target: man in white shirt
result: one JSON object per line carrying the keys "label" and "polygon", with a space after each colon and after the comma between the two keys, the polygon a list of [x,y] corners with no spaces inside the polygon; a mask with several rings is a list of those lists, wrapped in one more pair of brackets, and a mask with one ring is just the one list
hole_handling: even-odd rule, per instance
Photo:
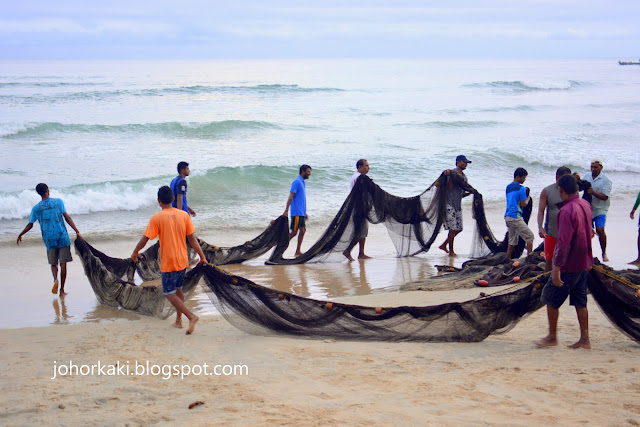
{"label": "man in white shirt", "polygon": [[606,254],[607,237],[604,229],[606,220],[606,215],[610,205],[610,201],[609,197],[612,189],[612,182],[606,175],[602,173],[603,167],[602,159],[594,158],[591,162],[591,174],[587,174],[584,179],[591,183],[591,187],[586,191],[593,196],[591,201],[592,209],[592,219],[593,225],[598,236],[602,252],[602,262],[608,262],[609,260]]}
{"label": "man in white shirt", "polygon": [[[359,230],[356,230],[356,238],[342,254],[350,261],[355,261],[351,255],[351,251],[357,242],[359,245],[359,252],[358,259],[366,259],[371,258],[364,253],[366,239],[368,232],[368,221],[363,218]],[[369,168],[369,162],[365,159],[359,159],[356,164],[357,170],[352,177],[350,184],[352,190],[359,176],[368,174]]]}

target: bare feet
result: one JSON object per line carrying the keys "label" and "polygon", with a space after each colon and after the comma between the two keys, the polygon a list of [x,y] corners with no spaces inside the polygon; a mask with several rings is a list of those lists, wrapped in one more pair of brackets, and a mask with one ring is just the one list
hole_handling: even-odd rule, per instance
{"label": "bare feet", "polygon": [[628,263],[629,264],[636,265],[640,265],[640,258],[637,259]]}
{"label": "bare feet", "polygon": [[557,346],[558,343],[556,338],[553,338],[548,336],[539,340],[535,341],[536,346],[537,346],[541,348],[548,347]]}
{"label": "bare feet", "polygon": [[603,253],[603,262],[608,262],[610,261],[606,254]]}
{"label": "bare feet", "polygon": [[176,319],[176,320],[172,325],[177,328],[183,328],[182,320],[180,319]]}
{"label": "bare feet", "polygon": [[439,246],[439,250],[440,249],[447,253],[448,254],[449,252],[447,248],[446,249],[447,243],[446,241],[444,244],[443,242],[443,244]]}
{"label": "bare feet", "polygon": [[360,259],[370,259],[371,257],[364,254],[360,255],[357,257]]}
{"label": "bare feet", "polygon": [[186,335],[189,335],[193,333],[195,328],[195,325],[199,319],[200,318],[196,315],[194,315],[189,321],[189,327],[186,332]]}
{"label": "bare feet", "polygon": [[449,252],[448,252],[450,257],[456,257],[458,256],[455,252],[451,251]]}
{"label": "bare feet", "polygon": [[58,290],[59,283],[58,280],[55,280],[54,284],[51,291],[53,294],[57,294]]}
{"label": "bare feet", "polygon": [[589,339],[580,339],[580,340],[573,344],[568,346],[567,347],[571,349],[583,348],[586,349],[591,349],[591,347]]}
{"label": "bare feet", "polygon": [[302,254],[302,252],[296,252],[294,256],[297,257],[301,256]]}
{"label": "bare feet", "polygon": [[67,294],[61,287],[59,294],[62,297],[67,295]]}
{"label": "bare feet", "polygon": [[354,261],[354,260],[351,255],[351,254],[346,251],[344,251],[343,254],[350,262]]}

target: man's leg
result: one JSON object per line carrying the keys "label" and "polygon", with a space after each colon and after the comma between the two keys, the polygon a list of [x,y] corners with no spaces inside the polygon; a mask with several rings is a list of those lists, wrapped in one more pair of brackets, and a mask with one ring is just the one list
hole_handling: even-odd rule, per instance
{"label": "man's leg", "polygon": [[57,294],[58,290],[59,282],[57,277],[58,273],[58,268],[57,264],[55,265],[51,265],[51,271],[53,276],[54,282],[54,284],[51,291],[53,294]]}
{"label": "man's leg", "polygon": [[579,341],[567,347],[574,349],[579,348],[591,349],[590,343],[588,325],[588,310],[586,307],[580,308],[576,307],[576,311],[578,319],[580,330],[580,337]]}
{"label": "man's leg", "polygon": [[529,255],[533,250],[533,240],[526,242],[527,255]]}
{"label": "man's leg", "polygon": [[598,236],[602,253],[602,261],[604,262],[608,262],[609,260],[606,254],[607,238],[604,228],[605,227],[600,227],[596,226],[596,232]]}
{"label": "man's leg", "polygon": [[67,294],[64,290],[67,274],[67,263],[61,263],[60,266],[60,275],[61,279],[60,281],[61,285],[60,290],[60,295],[62,296]]}
{"label": "man's leg", "polygon": [[366,255],[364,251],[366,240],[366,238],[361,238],[359,241],[359,254],[358,258],[361,259],[369,259],[370,257]]}
{"label": "man's leg", "polygon": [[454,241],[455,237],[463,230],[451,230],[450,229],[448,238],[449,250],[449,256],[454,257],[458,255],[454,252]]}
{"label": "man's leg", "polygon": [[547,314],[549,326],[549,332],[547,336],[535,342],[538,347],[548,347],[557,345],[557,326],[559,315],[559,309],[554,308],[547,304]]}
{"label": "man's leg", "polygon": [[297,247],[295,255],[297,257],[301,255],[302,255],[301,248],[302,243],[304,236],[306,232],[306,227],[300,227],[299,230],[298,238]]}
{"label": "man's leg", "polygon": [[177,294],[164,295],[171,303],[176,309],[178,311],[185,315],[189,320],[189,327],[185,334],[189,335],[194,331],[195,325],[199,318],[188,309],[184,303]]}
{"label": "man's leg", "polygon": [[[183,327],[181,318],[183,313],[178,310],[176,310],[176,320],[174,324],[174,326],[178,328],[182,328]],[[182,288],[177,288],[176,291],[175,295],[184,303],[184,295],[182,291]]]}
{"label": "man's leg", "polygon": [[638,233],[637,245],[638,253],[638,257],[636,258],[637,259],[628,263],[630,264],[640,264],[640,224],[639,226]]}
{"label": "man's leg", "polygon": [[514,246],[509,244],[507,250],[506,254],[508,259],[511,259],[511,256],[514,249]]}

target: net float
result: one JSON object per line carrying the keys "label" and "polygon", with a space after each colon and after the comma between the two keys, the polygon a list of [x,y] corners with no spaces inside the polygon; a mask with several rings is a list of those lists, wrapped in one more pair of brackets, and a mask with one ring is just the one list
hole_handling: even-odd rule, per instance
{"label": "net float", "polygon": [[516,268],[520,266],[520,262],[518,261],[514,261],[516,262],[512,262],[514,263],[512,264],[514,268]]}
{"label": "net float", "polygon": [[375,309],[375,313],[377,314],[381,314],[382,312],[382,308],[380,307],[376,307]]}
{"label": "net float", "polygon": [[488,300],[483,300],[482,302],[482,306],[485,307],[489,306],[488,305]]}
{"label": "net float", "polygon": [[233,280],[232,278],[232,282],[234,285],[238,285],[239,284],[238,280],[234,278]]}
{"label": "net float", "polygon": [[480,286],[486,287],[489,284],[487,280],[486,280],[480,279],[482,280],[478,280],[477,284]]}
{"label": "net float", "polygon": [[331,302],[327,302],[326,304],[326,308],[330,310],[333,308],[333,303]]}
{"label": "net float", "polygon": [[284,299],[284,295],[282,294],[278,294],[278,298],[279,300],[283,300]]}
{"label": "net float", "polygon": [[543,286],[539,283],[536,283],[534,286],[534,289],[538,290]]}
{"label": "net float", "polygon": [[520,280],[520,276],[514,276],[512,280],[514,282],[519,282]]}
{"label": "net float", "polygon": [[640,298],[640,289],[638,289],[636,295],[636,296]]}

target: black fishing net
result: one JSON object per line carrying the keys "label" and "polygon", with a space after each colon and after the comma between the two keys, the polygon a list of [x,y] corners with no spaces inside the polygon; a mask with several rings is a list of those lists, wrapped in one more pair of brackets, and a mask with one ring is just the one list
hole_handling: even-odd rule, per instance
{"label": "black fishing net", "polygon": [[613,271],[603,266],[594,266],[590,272],[588,280],[588,288],[595,300],[611,323],[624,333],[640,343],[640,298],[638,294],[640,287],[640,273],[636,270]]}
{"label": "black fishing net", "polygon": [[541,287],[539,283],[528,283],[486,296],[481,296],[473,300],[420,307],[403,306],[399,307],[371,307],[315,300],[264,287],[244,278],[232,275],[219,268],[208,266],[200,266],[208,293],[215,306],[230,323],[248,333],[263,335],[277,333],[292,335],[300,337],[352,340],[451,342],[474,342],[481,341],[491,334],[506,332],[515,326],[519,320],[541,307],[540,297]]}
{"label": "black fishing net", "polygon": [[[493,234],[487,222],[482,195],[464,180],[460,175],[453,173],[447,176],[443,173],[436,181],[443,185],[432,185],[420,195],[408,198],[398,197],[384,191],[366,175],[360,175],[351,192],[324,233],[310,249],[296,259],[285,259],[283,255],[286,245],[279,245],[268,260],[267,264],[300,264],[310,262],[338,262],[344,260],[343,252],[357,241],[362,222],[367,221],[374,224],[383,223],[388,231],[398,256],[412,256],[429,251],[445,221],[447,198],[447,180],[452,180],[465,192],[473,194],[472,209],[476,227],[472,256],[484,256],[491,253],[506,252],[508,244],[507,234],[502,241],[498,241]],[[521,255],[526,244],[521,238],[512,255],[515,259]],[[530,201],[523,211],[523,219],[528,222],[534,205]]]}

